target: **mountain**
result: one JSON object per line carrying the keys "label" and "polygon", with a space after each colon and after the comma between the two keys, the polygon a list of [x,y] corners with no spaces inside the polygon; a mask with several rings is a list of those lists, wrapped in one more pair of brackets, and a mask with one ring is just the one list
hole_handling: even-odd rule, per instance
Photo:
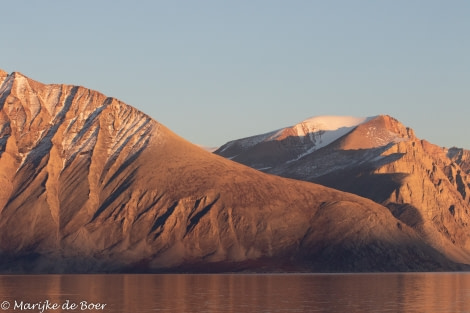
{"label": "mountain", "polygon": [[453,147],[447,151],[447,156],[461,168],[465,173],[466,174],[470,174],[470,151],[464,149]]}
{"label": "mountain", "polygon": [[153,119],[132,107],[98,92],[77,86],[41,84],[18,73],[0,72],[0,251],[0,268],[1,272],[52,273],[92,272],[241,271],[369,271],[447,270],[466,269],[423,241],[417,232],[393,216],[387,208],[367,199],[315,184],[268,175],[210,153],[184,140]]}
{"label": "mountain", "polygon": [[[381,115],[375,117],[356,119],[345,117],[320,117],[309,120],[327,121],[331,124],[325,126],[307,127],[309,132],[294,132],[306,122],[275,132],[291,134],[283,137],[254,136],[263,139],[251,145],[245,143],[254,141],[247,139],[241,139],[227,143],[215,152],[236,161],[272,174],[313,182],[366,197],[387,207],[395,217],[418,232],[426,242],[455,261],[466,263],[470,262],[470,204],[469,151],[457,148],[447,149],[439,147],[416,137],[413,130],[390,116]],[[326,145],[321,143],[321,137],[339,131],[341,136],[334,136],[334,140],[328,140]]]}

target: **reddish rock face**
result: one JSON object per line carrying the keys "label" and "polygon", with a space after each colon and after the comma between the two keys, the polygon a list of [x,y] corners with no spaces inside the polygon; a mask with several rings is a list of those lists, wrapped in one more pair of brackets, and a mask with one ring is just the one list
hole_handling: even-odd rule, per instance
{"label": "reddish rock face", "polygon": [[[189,143],[143,113],[119,101],[83,87],[60,85],[44,85],[17,73],[7,75],[2,72],[0,76],[0,252],[0,267],[1,271],[18,272],[183,271],[304,271],[451,270],[464,268],[444,256],[425,242],[414,229],[393,216],[388,209],[367,199],[314,184],[268,175],[207,152]],[[456,205],[454,215],[462,214]]]}
{"label": "reddish rock face", "polygon": [[[230,148],[239,146],[236,140],[222,147],[216,153],[223,155],[227,151],[236,156],[233,160],[261,169],[266,172],[296,179],[314,182],[369,198],[387,207],[400,221],[416,230],[428,244],[455,261],[470,264],[470,202],[469,151],[453,148],[448,150],[416,138],[412,129],[406,127],[395,119],[388,116],[378,116],[369,119],[348,131],[345,135],[321,149],[312,149],[311,143],[307,142],[301,144],[294,138],[284,142],[281,150],[269,149],[268,143],[260,143],[238,153]],[[264,159],[257,151],[261,149],[269,158]],[[294,152],[287,161],[283,156],[289,152]],[[296,155],[294,151],[305,151]]]}

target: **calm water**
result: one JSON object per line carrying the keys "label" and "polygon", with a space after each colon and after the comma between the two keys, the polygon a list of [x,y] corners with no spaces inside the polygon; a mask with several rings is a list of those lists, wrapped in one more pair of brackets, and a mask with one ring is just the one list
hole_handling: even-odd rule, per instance
{"label": "calm water", "polygon": [[[30,312],[125,312],[134,313],[157,312],[248,312],[418,312],[470,312],[470,274],[453,273],[425,274],[324,274],[246,275],[242,274],[230,275],[55,275],[33,276],[0,276],[0,312]],[[89,303],[105,305],[96,307],[88,307]],[[43,307],[47,300],[50,307]],[[73,304],[77,305],[76,310],[71,309]],[[87,307],[80,305],[85,300]],[[50,308],[54,303],[57,308]]]}

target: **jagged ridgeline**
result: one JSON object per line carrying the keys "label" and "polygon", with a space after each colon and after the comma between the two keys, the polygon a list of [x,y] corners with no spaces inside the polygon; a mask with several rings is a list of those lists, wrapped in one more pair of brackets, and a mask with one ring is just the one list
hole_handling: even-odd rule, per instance
{"label": "jagged ridgeline", "polygon": [[119,271],[142,272],[186,271],[370,271],[453,270],[466,268],[426,243],[417,231],[392,215],[389,209],[370,200],[315,184],[268,175],[205,151],[179,137],[148,116],[119,101],[83,87],[63,85],[45,85],[30,79],[19,73],[0,72],[0,269],[4,272],[108,272]]}

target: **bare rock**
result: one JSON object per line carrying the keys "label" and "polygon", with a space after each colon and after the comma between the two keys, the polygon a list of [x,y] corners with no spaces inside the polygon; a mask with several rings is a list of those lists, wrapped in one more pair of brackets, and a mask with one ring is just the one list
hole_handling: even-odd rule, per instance
{"label": "bare rock", "polygon": [[[431,270],[451,270],[464,268],[431,246],[410,226],[394,217],[389,209],[370,200],[314,184],[268,175],[207,152],[177,136],[164,126],[134,108],[119,101],[83,87],[63,85],[44,85],[16,72],[4,78],[0,90],[0,260],[0,269],[5,272],[100,272],[123,271],[143,272],[168,271],[280,271],[285,270],[310,271]],[[442,226],[464,214],[456,202],[453,214],[442,215]],[[462,234],[454,237],[459,244],[467,241]]]}
{"label": "bare rock", "polygon": [[[416,231],[426,243],[456,262],[470,264],[470,201],[469,152],[462,149],[453,148],[448,150],[417,138],[411,128],[406,127],[394,118],[387,116],[379,116],[367,120],[352,129],[346,134],[323,148],[317,150],[306,147],[302,148],[307,152],[291,158],[289,162],[274,162],[269,161],[277,158],[277,151],[273,149],[263,151],[271,157],[266,162],[255,152],[257,147],[253,146],[248,150],[242,152],[243,158],[233,158],[241,163],[257,168],[261,166],[263,171],[282,176],[314,182],[369,198],[380,204],[387,206],[396,218]],[[303,149],[285,142],[281,156],[286,154],[286,150],[297,151]],[[215,152],[223,155],[224,148],[237,147],[237,140]]]}

